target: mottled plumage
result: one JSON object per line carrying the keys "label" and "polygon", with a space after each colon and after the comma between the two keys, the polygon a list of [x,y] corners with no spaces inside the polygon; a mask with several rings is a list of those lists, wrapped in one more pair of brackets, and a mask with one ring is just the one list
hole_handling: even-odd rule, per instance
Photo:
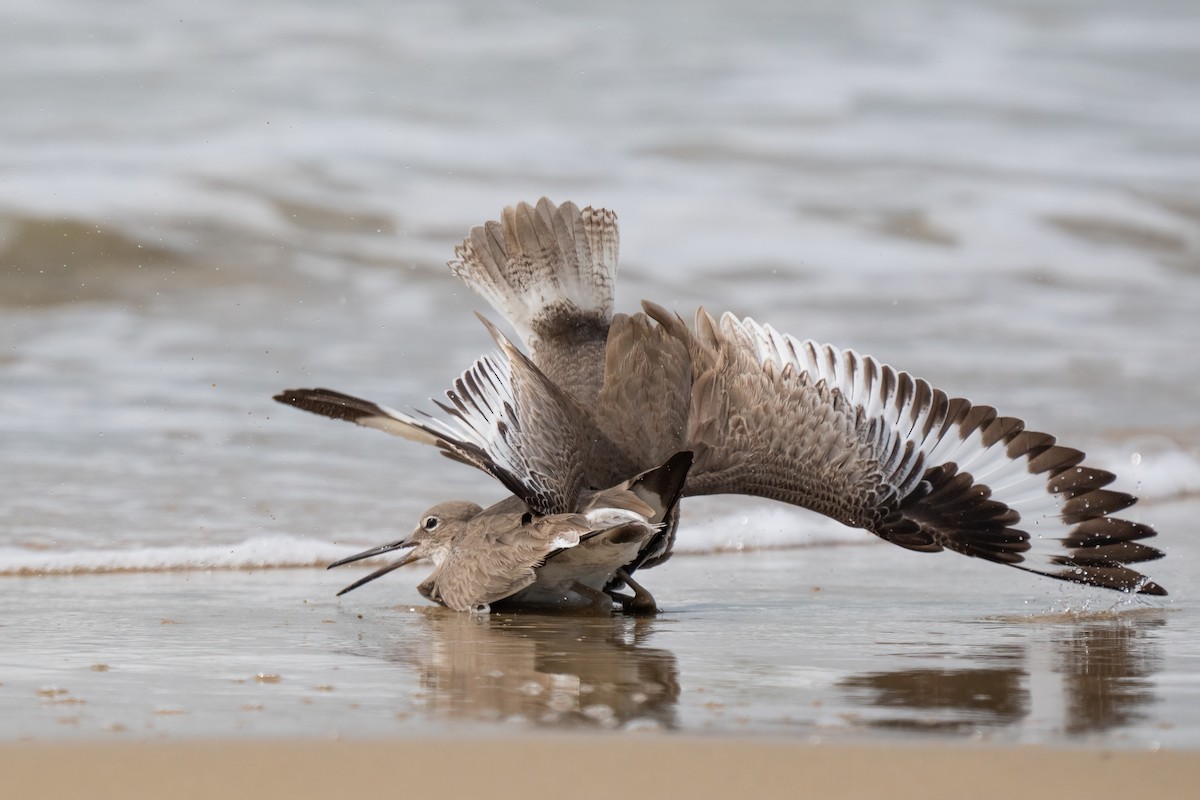
{"label": "mottled plumage", "polygon": [[[565,609],[591,607],[607,609],[615,598],[631,610],[652,610],[654,601],[623,571],[658,536],[679,498],[691,459],[690,453],[682,452],[659,467],[604,491],[583,494],[576,502],[577,512],[534,515],[517,496],[503,501],[485,510],[473,503],[458,501],[443,502],[429,509],[409,536],[335,562],[332,567],[410,547],[409,555],[370,574],[342,590],[347,592],[400,566],[428,557],[436,569],[418,588],[425,597],[458,611],[478,609],[506,600],[510,605]],[[605,593],[616,581],[629,584],[633,596]]]}
{"label": "mottled plumage", "polygon": [[[1131,495],[1107,489],[1114,475],[1083,465],[1084,454],[991,409],[949,396],[926,382],[849,350],[791,337],[752,320],[697,312],[694,326],[650,301],[635,315],[612,314],[618,238],[614,213],[554,204],[543,198],[535,207],[524,203],[505,210],[501,220],[475,228],[457,251],[450,270],[502,314],[532,352],[529,358],[484,320],[500,350],[467,369],[439,405],[446,419],[415,417],[329,390],[288,390],[275,398],[309,411],[379,429],[439,447],[450,457],[484,470],[504,483],[515,497],[473,517],[471,540],[481,553],[533,547],[534,536],[514,523],[525,512],[544,517],[579,514],[587,486],[614,486],[685,451],[692,454],[683,495],[744,493],[803,506],[917,552],[949,550],[1069,581],[1146,594],[1166,594],[1164,589],[1127,565],[1160,558],[1163,553],[1141,542],[1156,535],[1150,526],[1112,516],[1136,501]],[[670,556],[678,520],[674,502],[665,504],[662,525],[612,577],[609,590]],[[476,564],[471,582],[514,587]],[[496,539],[491,518],[503,516],[510,530]],[[506,554],[490,561],[513,571]],[[506,598],[521,603],[520,586]],[[432,590],[429,597],[452,605]]]}

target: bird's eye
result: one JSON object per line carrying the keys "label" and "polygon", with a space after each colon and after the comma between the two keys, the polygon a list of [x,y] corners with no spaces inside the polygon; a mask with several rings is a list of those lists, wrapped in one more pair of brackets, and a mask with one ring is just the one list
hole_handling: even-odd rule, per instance
{"label": "bird's eye", "polygon": [[440,519],[435,516],[427,516],[422,523],[423,528],[428,531],[434,530],[440,524]]}

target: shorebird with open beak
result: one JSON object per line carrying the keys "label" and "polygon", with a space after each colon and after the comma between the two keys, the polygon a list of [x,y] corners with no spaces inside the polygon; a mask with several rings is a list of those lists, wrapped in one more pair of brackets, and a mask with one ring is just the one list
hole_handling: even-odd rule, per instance
{"label": "shorebird with open beak", "polygon": [[[411,536],[338,563],[412,546],[411,554],[346,589],[426,555],[436,570],[421,587],[426,596],[459,610],[490,604],[596,606],[597,589],[629,611],[653,611],[654,600],[631,576],[670,558],[679,519],[675,481],[682,480],[681,495],[748,494],[804,507],[918,552],[953,551],[1049,577],[1131,593],[1164,595],[1166,590],[1129,566],[1163,556],[1143,541],[1157,534],[1145,524],[1114,516],[1137,501],[1132,495],[1106,488],[1116,476],[1084,464],[1084,454],[987,406],[948,396],[925,381],[850,350],[794,338],[747,318],[697,312],[694,325],[646,300],[631,316],[612,312],[618,241],[615,213],[543,200],[504,209],[502,219],[474,228],[450,263],[451,272],[488,301],[519,334],[529,356],[483,319],[499,349],[465,371],[438,406],[446,416],[412,415],[327,389],[293,389],[275,396],[282,403],[439,447],[446,456],[489,472],[513,495],[487,511],[467,502],[434,506]],[[585,559],[593,543],[628,548],[599,571]],[[630,490],[652,510],[621,500]]]}
{"label": "shorebird with open beak", "polygon": [[[629,614],[656,610],[652,596],[629,576],[627,568],[661,536],[681,493],[691,461],[691,453],[678,453],[661,466],[605,491],[587,493],[578,504],[579,512],[537,516],[508,499],[486,510],[474,503],[450,500],[428,509],[408,537],[338,560],[330,568],[408,548],[409,554],[345,587],[339,596],[413,561],[428,558],[436,565],[433,573],[417,587],[423,596],[457,611],[484,611],[496,606],[610,610],[615,599]],[[622,583],[632,594],[619,593],[614,587]]]}

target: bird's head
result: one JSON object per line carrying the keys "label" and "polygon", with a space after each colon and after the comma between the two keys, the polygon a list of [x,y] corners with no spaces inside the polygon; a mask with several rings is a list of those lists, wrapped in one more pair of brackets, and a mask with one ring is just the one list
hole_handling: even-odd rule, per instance
{"label": "bird's head", "polygon": [[448,501],[435,505],[424,512],[413,531],[400,543],[396,543],[397,547],[413,547],[412,560],[428,557],[439,567],[449,551],[452,540],[483,509],[477,504],[464,501]]}
{"label": "bird's head", "polygon": [[404,538],[363,551],[330,564],[331,568],[403,549],[411,550],[404,557],[362,578],[339,592],[339,596],[402,566],[427,557],[439,567],[450,551],[450,546],[454,537],[468,522],[483,510],[478,504],[464,501],[449,501],[435,505],[425,512],[412,532]]}

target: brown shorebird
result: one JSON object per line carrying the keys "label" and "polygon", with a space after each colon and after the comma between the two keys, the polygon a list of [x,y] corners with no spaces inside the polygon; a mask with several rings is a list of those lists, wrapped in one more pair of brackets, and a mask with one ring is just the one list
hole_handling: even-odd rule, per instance
{"label": "brown shorebird", "polygon": [[[554,203],[543,198],[535,207],[523,202],[470,233],[449,268],[510,322],[530,351],[529,357],[484,319],[499,349],[465,371],[438,405],[446,417],[415,416],[326,389],[286,390],[275,400],[436,446],[448,457],[491,473],[514,494],[486,511],[466,502],[436,505],[407,538],[344,560],[340,564],[412,545],[409,556],[358,581],[347,590],[427,554],[437,566],[421,589],[432,599],[461,610],[494,603],[595,607],[601,590],[631,611],[653,610],[653,598],[631,579],[634,571],[662,563],[671,555],[678,519],[674,482],[685,476],[682,495],[747,494],[800,505],[914,551],[950,550],[1058,579],[1134,593],[1164,595],[1166,590],[1128,566],[1164,555],[1141,541],[1156,535],[1150,526],[1113,516],[1137,499],[1106,488],[1116,476],[1083,464],[1084,454],[993,410],[947,394],[868,356],[789,336],[752,320],[698,312],[691,330],[681,318],[648,301],[633,315],[612,313],[618,239],[615,213]],[[588,554],[589,543],[638,538],[627,550]],[[636,490],[647,507],[626,501]]]}
{"label": "brown shorebird", "polygon": [[[409,547],[409,554],[347,586],[339,596],[406,564],[429,557],[436,570],[417,588],[424,596],[457,611],[490,610],[492,605],[611,609],[615,599],[630,613],[655,610],[654,598],[629,576],[641,552],[654,549],[654,539],[665,536],[664,528],[682,492],[692,455],[682,451],[663,465],[607,490],[588,493],[575,502],[578,512],[536,515],[516,496],[485,510],[475,503],[449,500],[426,511],[413,532],[403,539],[358,553],[331,564],[329,568]],[[325,401],[353,405],[354,399],[331,393]],[[611,586],[617,580],[628,586],[633,595],[618,594]]]}

